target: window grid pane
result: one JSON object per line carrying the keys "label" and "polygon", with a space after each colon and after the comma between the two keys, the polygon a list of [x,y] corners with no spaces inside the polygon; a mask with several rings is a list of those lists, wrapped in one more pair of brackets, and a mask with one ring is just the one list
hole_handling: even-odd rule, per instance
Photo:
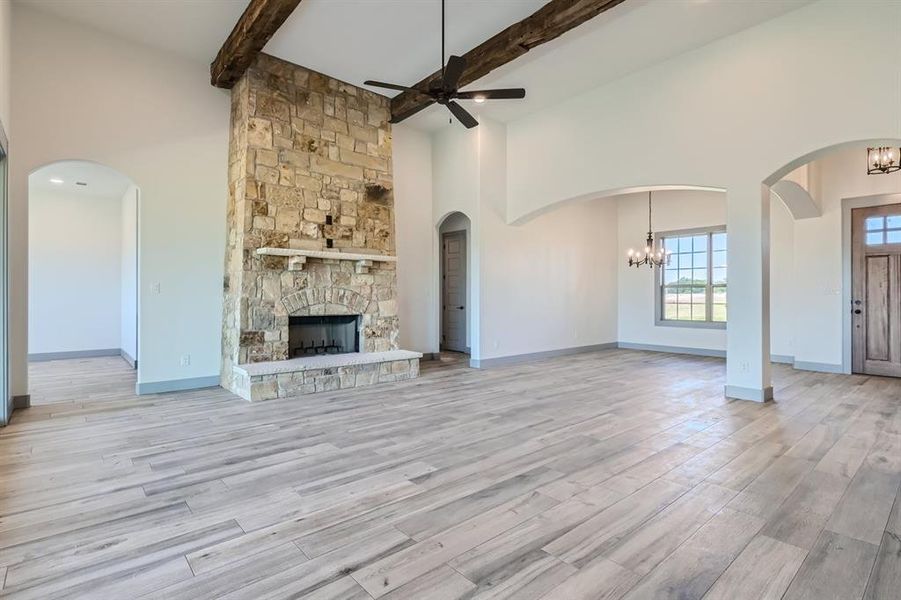
{"label": "window grid pane", "polygon": [[[661,239],[661,246],[665,252],[670,253],[668,262],[660,269],[661,302],[660,319],[693,322],[726,322],[727,240],[725,232],[708,232],[703,234],[676,236]],[[901,216],[898,235],[901,240]]]}
{"label": "window grid pane", "polygon": [[901,215],[868,217],[865,221],[865,244],[870,245],[897,244],[901,243]]}

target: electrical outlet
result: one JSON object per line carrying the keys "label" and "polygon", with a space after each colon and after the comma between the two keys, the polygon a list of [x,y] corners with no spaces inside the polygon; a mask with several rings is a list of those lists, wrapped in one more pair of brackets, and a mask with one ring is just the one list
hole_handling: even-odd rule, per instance
{"label": "electrical outlet", "polygon": [[184,367],[189,366],[191,362],[191,358],[189,354],[186,354],[181,357],[180,361],[180,365]]}
{"label": "electrical outlet", "polygon": [[161,293],[161,284],[158,282],[152,284],[151,290],[153,294],[157,294],[157,295]]}
{"label": "electrical outlet", "polygon": [[749,363],[746,361],[744,361],[740,363],[740,371],[743,372],[749,372]]}

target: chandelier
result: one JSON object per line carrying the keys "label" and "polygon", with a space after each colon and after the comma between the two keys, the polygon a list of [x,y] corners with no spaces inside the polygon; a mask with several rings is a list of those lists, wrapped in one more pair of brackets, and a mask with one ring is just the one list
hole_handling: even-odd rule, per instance
{"label": "chandelier", "polygon": [[867,171],[869,175],[891,173],[901,169],[901,148],[887,147],[874,147],[867,149],[868,161],[868,169]]}
{"label": "chandelier", "polygon": [[669,262],[669,253],[664,253],[662,249],[656,249],[652,231],[652,223],[651,219],[652,211],[652,192],[648,191],[648,235],[643,253],[640,251],[637,252],[632,249],[628,250],[628,262],[629,266],[639,267],[646,264],[650,267],[659,267]]}

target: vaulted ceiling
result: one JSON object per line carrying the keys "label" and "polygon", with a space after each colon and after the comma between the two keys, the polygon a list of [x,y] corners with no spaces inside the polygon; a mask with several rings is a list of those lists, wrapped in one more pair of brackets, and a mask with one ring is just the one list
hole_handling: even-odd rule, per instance
{"label": "vaulted ceiling", "polygon": [[[528,97],[523,101],[499,101],[470,106],[475,113],[506,122],[656,63],[694,49],[807,4],[808,0],[628,0],[611,10],[502,67],[479,81],[476,87],[526,87]],[[265,52],[357,85],[368,78],[412,85],[440,67],[440,0],[304,0],[265,47]],[[246,6],[248,0],[41,0],[16,0],[24,4],[146,44],[153,45],[199,61],[210,62]],[[547,0],[447,0],[447,54],[461,54],[541,7]],[[434,105],[407,121],[412,125],[430,130],[448,126],[447,112]]]}

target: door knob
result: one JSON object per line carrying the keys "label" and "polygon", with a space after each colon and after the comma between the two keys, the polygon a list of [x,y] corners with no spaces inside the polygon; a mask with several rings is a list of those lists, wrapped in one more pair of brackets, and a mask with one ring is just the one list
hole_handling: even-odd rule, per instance
{"label": "door knob", "polygon": [[854,314],[860,314],[862,313],[861,309],[856,309],[852,312],[854,312]]}

